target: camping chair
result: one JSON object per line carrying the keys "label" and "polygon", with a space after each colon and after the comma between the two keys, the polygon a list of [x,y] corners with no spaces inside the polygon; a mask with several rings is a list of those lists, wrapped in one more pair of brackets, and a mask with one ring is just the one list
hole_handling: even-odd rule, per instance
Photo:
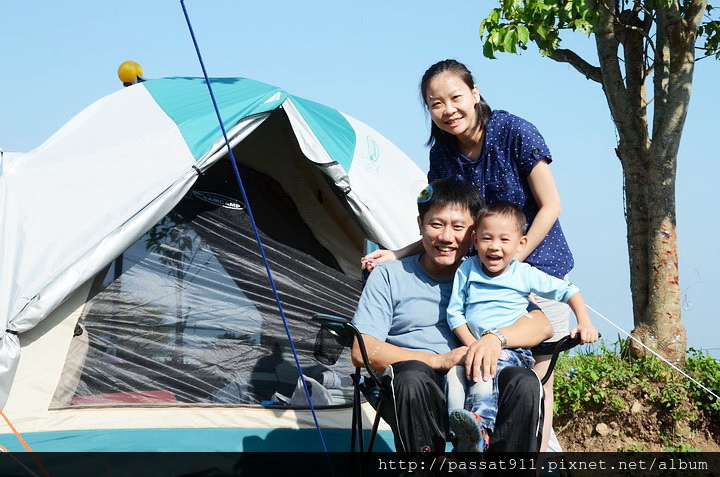
{"label": "camping chair", "polygon": [[[366,456],[372,450],[384,405],[392,405],[390,394],[385,391],[389,384],[389,377],[378,374],[370,365],[364,341],[358,329],[353,325],[349,319],[326,314],[315,314],[311,319],[321,324],[316,338],[314,350],[314,356],[321,363],[327,365],[334,365],[345,347],[351,347],[355,338],[359,344],[364,366],[368,377],[363,376],[360,367],[356,367],[354,372],[351,376],[354,388],[350,451],[353,456],[356,450],[360,452],[361,473],[364,474],[367,461]],[[374,421],[367,448],[365,450],[361,408],[361,390],[376,411]]]}
{"label": "camping chair", "polygon": [[[334,364],[345,347],[351,347],[355,338],[358,343],[367,377],[362,376],[360,367],[357,367],[352,377],[354,385],[354,394],[352,420],[352,431],[350,449],[351,453],[359,452],[363,471],[367,460],[367,456],[372,450],[376,436],[383,406],[390,406],[393,411],[392,394],[384,390],[390,381],[389,377],[380,374],[371,367],[362,335],[349,319],[325,314],[314,314],[312,320],[319,322],[321,326],[316,338],[315,347],[315,357],[322,363],[328,365]],[[550,364],[546,373],[540,380],[543,385],[547,382],[551,375],[561,352],[569,350],[580,344],[579,336],[572,338],[568,335],[555,342],[543,343],[532,348],[532,354],[551,355]],[[364,448],[361,409],[361,391],[376,410],[376,413],[367,448]],[[394,432],[393,423],[389,423]]]}

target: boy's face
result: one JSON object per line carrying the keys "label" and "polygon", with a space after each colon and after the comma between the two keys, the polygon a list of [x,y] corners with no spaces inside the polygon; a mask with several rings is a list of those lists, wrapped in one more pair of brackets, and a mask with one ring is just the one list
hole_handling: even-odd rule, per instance
{"label": "boy's face", "polygon": [[492,215],[481,218],[473,232],[473,238],[483,270],[487,275],[492,277],[500,275],[506,271],[508,266],[515,256],[525,248],[527,239],[517,227],[517,223],[512,217],[500,215]]}
{"label": "boy's face", "polygon": [[452,277],[458,265],[467,252],[471,242],[471,232],[473,224],[473,219],[468,208],[458,205],[451,205],[444,207],[434,207],[429,210],[422,219],[418,216],[418,222],[424,253],[420,260],[421,266],[432,276],[439,278]]}

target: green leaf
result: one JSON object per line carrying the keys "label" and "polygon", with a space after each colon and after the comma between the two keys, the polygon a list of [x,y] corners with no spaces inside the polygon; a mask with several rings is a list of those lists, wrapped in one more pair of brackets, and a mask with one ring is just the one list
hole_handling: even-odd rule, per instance
{"label": "green leaf", "polygon": [[488,40],[493,46],[496,50],[500,49],[501,45],[501,30],[497,29],[494,29],[490,34]]}
{"label": "green leaf", "polygon": [[526,45],[528,43],[530,36],[529,30],[526,26],[522,25],[521,24],[518,28],[517,32],[518,36],[518,40],[522,45]]}
{"label": "green leaf", "polygon": [[536,33],[537,33],[541,40],[545,40],[549,31],[548,27],[544,25],[539,25],[536,29]]}
{"label": "green leaf", "polygon": [[517,48],[518,34],[515,29],[509,29],[505,32],[505,36],[503,40],[504,51],[513,53],[517,53]]}
{"label": "green leaf", "polygon": [[588,21],[581,19],[577,19],[579,20],[575,20],[574,24],[576,29],[579,30],[584,33],[589,34],[591,30],[591,25]]}
{"label": "green leaf", "polygon": [[491,44],[489,40],[486,40],[483,46],[483,55],[487,58],[492,59],[496,59],[495,55],[494,54],[494,48],[492,44]]}
{"label": "green leaf", "polygon": [[487,20],[483,20],[480,24],[479,29],[479,37],[482,38],[484,34],[485,28],[485,27]]}

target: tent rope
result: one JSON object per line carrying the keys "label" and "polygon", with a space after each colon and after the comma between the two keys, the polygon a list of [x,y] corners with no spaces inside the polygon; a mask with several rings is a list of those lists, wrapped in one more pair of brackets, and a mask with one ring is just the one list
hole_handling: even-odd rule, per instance
{"label": "tent rope", "polygon": [[299,374],[300,378],[316,428],[332,474],[334,474],[328,451],[304,375],[281,302],[265,251],[244,186],[227,134],[217,103],[212,86],[205,67],[200,50],[184,1],[180,0],[181,5],[195,49],[212,102],[235,175],[251,223],[268,278],[289,342],[290,346]]}
{"label": "tent rope", "polygon": [[[48,473],[40,461],[30,447],[23,438],[22,436],[13,425],[5,413],[0,409],[0,413],[9,427],[12,431],[16,437],[25,449],[31,456],[33,460],[39,468],[45,477],[49,477]],[[21,463],[20,464],[27,470],[32,474],[37,475],[32,472],[25,466]],[[3,447],[1,452],[10,452]]]}
{"label": "tent rope", "polygon": [[623,329],[599,312],[586,303],[587,308],[602,318],[625,335],[629,338],[636,342],[651,353],[664,362],[676,371],[691,381],[717,399],[720,400],[720,396],[689,375],[665,358]]}

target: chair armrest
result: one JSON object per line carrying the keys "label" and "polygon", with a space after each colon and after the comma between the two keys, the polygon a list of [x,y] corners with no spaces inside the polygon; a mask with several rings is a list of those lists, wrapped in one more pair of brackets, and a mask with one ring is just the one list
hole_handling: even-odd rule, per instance
{"label": "chair armrest", "polygon": [[[541,382],[543,385],[548,381],[554,370],[554,368],[561,352],[569,350],[579,345],[581,340],[578,334],[572,339],[569,334],[565,336],[556,342],[544,342],[532,348],[531,351],[534,355],[552,355],[546,374],[541,378]],[[600,333],[598,337],[602,337]]]}
{"label": "chair armrest", "polygon": [[380,377],[370,364],[365,344],[361,333],[352,323],[350,319],[333,315],[317,313],[312,316],[312,320],[316,321],[329,328],[339,335],[342,338],[347,339],[344,346],[352,346],[353,337],[358,343],[364,366],[367,371],[369,376],[377,385],[381,384]]}

